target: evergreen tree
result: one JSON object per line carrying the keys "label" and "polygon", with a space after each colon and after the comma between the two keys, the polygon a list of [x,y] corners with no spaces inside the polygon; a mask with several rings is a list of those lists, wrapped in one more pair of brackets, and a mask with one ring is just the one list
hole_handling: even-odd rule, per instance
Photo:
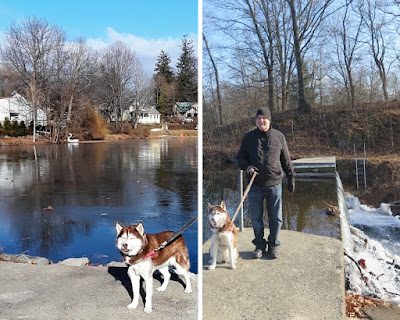
{"label": "evergreen tree", "polygon": [[11,130],[10,135],[15,137],[18,136],[19,129],[19,125],[17,120],[13,120],[11,124]]}
{"label": "evergreen tree", "polygon": [[6,135],[10,135],[12,128],[11,122],[7,116],[4,120],[3,126],[4,130],[4,134]]}
{"label": "evergreen tree", "polygon": [[193,40],[188,39],[186,35],[182,41],[182,46],[181,44],[182,51],[177,63],[177,88],[178,92],[177,95],[177,99],[182,102],[196,102],[198,98],[197,97],[197,78],[198,74],[197,69],[197,60],[194,54]]}
{"label": "evergreen tree", "polygon": [[172,111],[172,107],[175,100],[175,77],[171,65],[171,59],[167,53],[163,49],[159,55],[155,67],[155,73],[153,77],[155,84],[157,106],[159,111],[164,115],[170,114]]}
{"label": "evergreen tree", "polygon": [[19,136],[23,136],[27,135],[28,131],[26,127],[25,122],[22,120],[19,124],[18,130],[18,134]]}
{"label": "evergreen tree", "polygon": [[162,76],[168,84],[174,81],[174,74],[171,67],[171,59],[168,54],[163,50],[162,50],[159,55],[155,66],[155,76]]}

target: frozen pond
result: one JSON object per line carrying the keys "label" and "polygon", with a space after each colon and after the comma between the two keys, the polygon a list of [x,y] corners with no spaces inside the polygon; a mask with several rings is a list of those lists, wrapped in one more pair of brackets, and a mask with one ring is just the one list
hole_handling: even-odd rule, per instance
{"label": "frozen pond", "polygon": [[[105,142],[81,144],[36,146],[37,162],[35,164],[33,147],[0,147],[0,251],[7,253],[24,253],[35,256],[43,256],[55,262],[71,257],[87,257],[95,264],[105,264],[111,261],[121,261],[121,257],[115,246],[116,231],[115,226],[116,220],[126,224],[136,224],[143,220],[146,233],[154,233],[165,230],[176,231],[197,214],[197,139],[190,138],[145,140],[132,140],[121,142]],[[189,249],[191,264],[191,271],[197,273],[197,222],[183,233]]]}

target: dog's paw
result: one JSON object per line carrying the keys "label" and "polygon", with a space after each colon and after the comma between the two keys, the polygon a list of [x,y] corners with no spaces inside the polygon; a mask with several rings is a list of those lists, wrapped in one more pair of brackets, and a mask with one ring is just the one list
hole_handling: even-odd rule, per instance
{"label": "dog's paw", "polygon": [[216,267],[216,265],[211,265],[207,268],[210,270],[214,270]]}
{"label": "dog's paw", "polygon": [[236,265],[234,264],[229,267],[232,269],[236,269]]}
{"label": "dog's paw", "polygon": [[135,309],[138,305],[138,301],[137,303],[136,301],[131,303],[126,307],[130,309]]}
{"label": "dog's paw", "polygon": [[155,289],[159,292],[162,292],[166,290],[166,288],[164,288],[161,286]]}
{"label": "dog's paw", "polygon": [[145,307],[144,310],[144,312],[148,314],[151,313],[152,313],[152,308],[150,307]]}
{"label": "dog's paw", "polygon": [[184,293],[187,294],[192,293],[192,289],[190,288],[185,288]]}

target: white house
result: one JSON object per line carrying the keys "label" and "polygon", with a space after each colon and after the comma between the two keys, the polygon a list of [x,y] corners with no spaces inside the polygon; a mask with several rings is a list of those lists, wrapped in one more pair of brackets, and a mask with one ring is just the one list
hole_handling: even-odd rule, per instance
{"label": "white house", "polygon": [[[11,121],[17,120],[18,122],[23,121],[28,126],[32,120],[33,116],[32,108],[29,102],[21,95],[14,91],[12,94],[12,97],[4,98],[0,98],[0,122],[4,123],[5,118],[7,118]],[[37,125],[43,125],[43,126],[47,124],[47,117],[45,113],[41,109],[37,109]]]}
{"label": "white house", "polygon": [[155,106],[150,106],[152,107],[147,107],[140,110],[139,121],[139,123],[144,124],[160,124],[161,122],[161,116],[160,112],[157,111]]}

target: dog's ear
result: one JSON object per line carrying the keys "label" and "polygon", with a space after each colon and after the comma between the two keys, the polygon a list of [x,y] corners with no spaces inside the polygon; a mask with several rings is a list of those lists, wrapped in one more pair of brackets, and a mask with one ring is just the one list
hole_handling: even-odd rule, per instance
{"label": "dog's ear", "polygon": [[208,210],[209,213],[210,211],[213,206],[209,203],[207,204]]}
{"label": "dog's ear", "polygon": [[121,223],[117,222],[116,225],[117,236],[118,235],[119,235],[122,229],[123,229],[123,225]]}
{"label": "dog's ear", "polygon": [[226,210],[226,205],[223,199],[220,204],[220,206],[225,212]]}
{"label": "dog's ear", "polygon": [[136,229],[142,237],[143,235],[144,237],[144,227],[142,222],[138,222],[140,223],[136,226]]}

